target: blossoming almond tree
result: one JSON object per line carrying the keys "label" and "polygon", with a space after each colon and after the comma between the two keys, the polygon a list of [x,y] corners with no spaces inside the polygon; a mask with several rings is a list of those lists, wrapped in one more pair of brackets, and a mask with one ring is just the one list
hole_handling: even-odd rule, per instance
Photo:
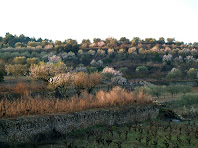
{"label": "blossoming almond tree", "polygon": [[65,88],[69,87],[73,87],[76,91],[78,95],[78,97],[81,93],[81,91],[85,89],[88,93],[92,93],[91,92],[95,86],[99,84],[101,82],[102,78],[100,73],[96,72],[90,74],[83,72],[73,73],[69,72],[67,73],[57,74],[57,75],[49,79],[50,84],[51,84],[56,87],[54,88],[60,87],[65,89]]}
{"label": "blossoming almond tree", "polygon": [[31,65],[30,70],[29,68],[30,74],[29,76],[33,79],[36,80],[40,79],[44,81],[44,82],[48,82],[49,79],[57,74],[61,73],[65,73],[67,69],[66,65],[62,62],[60,62],[53,64],[49,64],[42,62],[41,62],[38,64]]}
{"label": "blossoming almond tree", "polygon": [[69,72],[67,73],[62,73],[58,74],[55,76],[49,79],[50,84],[54,85],[56,87],[60,87],[58,86],[63,87],[65,87],[73,84],[73,74]]}
{"label": "blossoming almond tree", "polygon": [[112,74],[116,76],[121,76],[123,74],[119,71],[118,71],[111,67],[105,67],[102,72],[103,74],[108,73]]}

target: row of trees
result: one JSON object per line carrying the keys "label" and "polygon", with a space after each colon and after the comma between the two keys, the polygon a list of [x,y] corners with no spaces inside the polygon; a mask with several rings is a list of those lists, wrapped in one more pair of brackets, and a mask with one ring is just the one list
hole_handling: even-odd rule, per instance
{"label": "row of trees", "polygon": [[135,88],[135,92],[137,92],[137,93],[141,91],[145,93],[145,94],[147,93],[151,94],[156,97],[158,98],[162,96],[165,97],[167,96],[167,92],[168,93],[173,97],[178,94],[185,94],[192,91],[192,86],[186,85],[173,85],[173,84],[168,86],[156,85],[151,84],[147,86],[137,87]]}
{"label": "row of trees", "polygon": [[[139,37],[135,37],[131,40],[127,39],[126,37],[122,37],[118,40],[112,37],[107,38],[104,40],[99,39],[101,38],[94,38],[92,43],[89,39],[83,39],[81,43],[79,43],[75,40],[71,39],[68,39],[62,42],[58,40],[54,42],[51,41],[53,40],[38,38],[40,39],[31,38],[27,37],[22,34],[20,36],[9,34],[11,33],[6,33],[5,37],[0,37],[0,48],[6,48],[10,47],[21,48],[25,47],[28,48],[44,48],[48,49],[50,48],[54,48],[58,50],[70,50],[75,51],[80,48],[79,47],[83,49],[99,47],[99,48],[103,47],[110,48],[118,48],[116,47],[124,48],[128,48],[131,46],[143,46],[144,44],[149,45],[148,48],[154,47],[156,45],[160,46],[164,44],[168,45],[179,46],[185,46],[184,42],[175,41],[175,39],[173,38],[167,38],[166,40],[162,37],[161,37],[157,40],[154,38],[150,38],[140,39]],[[198,43],[196,42],[194,43],[189,43],[188,45],[193,47],[197,47]]]}
{"label": "row of trees", "polygon": [[[66,65],[62,62],[61,61],[60,57],[56,56],[53,56],[49,58],[49,62],[48,63],[42,62],[38,62],[40,61],[36,58],[32,58],[18,57],[14,58],[13,63],[5,66],[4,62],[2,60],[0,63],[0,67],[1,75],[7,74],[8,75],[10,74],[16,76],[22,75],[26,75],[30,70],[32,74],[34,71],[31,70],[35,69],[42,70],[43,68],[43,73],[36,73],[36,75],[40,75],[40,76],[44,81],[48,81],[49,78],[54,75],[60,73],[67,71],[67,69]],[[183,79],[186,75],[188,79],[197,79],[198,77],[198,70],[195,68],[189,68],[187,72],[183,73],[180,69],[176,68],[172,68],[172,70],[167,73],[166,78],[169,80]],[[75,70],[77,72],[84,71],[82,72],[87,72],[91,73],[100,70],[100,72],[103,68],[103,61],[101,60],[97,61],[93,60],[90,63],[91,67],[77,66]],[[150,67],[146,66],[137,66],[135,70],[135,72],[139,78],[146,78],[150,72]],[[123,67],[119,69],[123,74],[129,74],[130,70],[126,67]],[[52,74],[48,73],[53,73],[53,75]]]}

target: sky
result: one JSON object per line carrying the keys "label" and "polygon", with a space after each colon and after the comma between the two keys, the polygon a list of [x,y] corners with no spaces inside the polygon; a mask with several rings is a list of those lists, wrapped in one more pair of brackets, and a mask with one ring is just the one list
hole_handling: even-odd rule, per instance
{"label": "sky", "polygon": [[142,39],[151,37],[158,39],[163,36],[164,38],[173,37],[178,41],[182,41],[186,43],[194,42],[198,42],[198,0],[99,0],[25,0],[0,0],[0,12],[1,16],[0,25],[0,36],[5,36],[6,32],[16,35],[24,34],[26,36],[38,38],[40,37],[55,40],[59,40],[63,41],[69,38],[75,39],[80,42],[84,39],[89,39],[93,42],[93,38],[98,38],[105,39],[108,37],[112,37],[119,39],[122,37],[126,37],[131,40],[134,37],[139,37]]}

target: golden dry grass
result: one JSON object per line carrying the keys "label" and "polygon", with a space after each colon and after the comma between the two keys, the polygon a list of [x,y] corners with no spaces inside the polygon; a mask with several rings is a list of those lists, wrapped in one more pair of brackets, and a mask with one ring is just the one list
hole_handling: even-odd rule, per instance
{"label": "golden dry grass", "polygon": [[16,84],[10,84],[4,85],[0,85],[0,94],[3,93],[7,92],[8,93],[18,94],[20,96],[26,96],[26,97],[30,95],[33,92],[37,92],[46,91],[48,88],[43,84],[33,83],[29,83],[22,81],[20,81]]}
{"label": "golden dry grass", "polygon": [[147,95],[145,95],[141,92],[138,94],[132,93],[134,92],[129,92],[125,90],[118,87],[115,87],[109,92],[100,91],[94,96],[85,92],[84,91],[80,97],[72,97],[71,99],[67,100],[40,98],[39,96],[36,98],[25,98],[27,99],[22,98],[10,101],[10,100],[5,99],[0,101],[0,113],[1,111],[0,117],[13,117],[26,115],[55,113],[59,113],[66,112],[66,113],[80,111],[93,108],[100,108],[118,106],[122,106],[132,104],[152,103],[151,102],[151,96]]}

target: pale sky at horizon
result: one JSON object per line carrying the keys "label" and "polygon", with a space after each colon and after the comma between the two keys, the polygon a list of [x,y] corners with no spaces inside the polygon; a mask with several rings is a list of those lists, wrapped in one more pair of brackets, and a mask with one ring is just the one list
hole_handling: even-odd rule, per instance
{"label": "pale sky at horizon", "polygon": [[0,12],[1,16],[0,27],[0,36],[4,37],[6,32],[18,35],[23,34],[26,36],[45,39],[44,38],[55,40],[60,40],[62,41],[69,38],[76,39],[80,43],[82,39],[90,39],[91,41],[95,38],[105,39],[110,36],[119,39],[122,37],[126,37],[131,40],[134,37],[139,37],[142,39],[149,37],[155,38],[164,37],[164,38],[173,37],[178,41],[184,41],[185,43],[194,42],[198,42],[198,0],[102,0],[98,1],[94,0],[23,0],[0,0]]}

